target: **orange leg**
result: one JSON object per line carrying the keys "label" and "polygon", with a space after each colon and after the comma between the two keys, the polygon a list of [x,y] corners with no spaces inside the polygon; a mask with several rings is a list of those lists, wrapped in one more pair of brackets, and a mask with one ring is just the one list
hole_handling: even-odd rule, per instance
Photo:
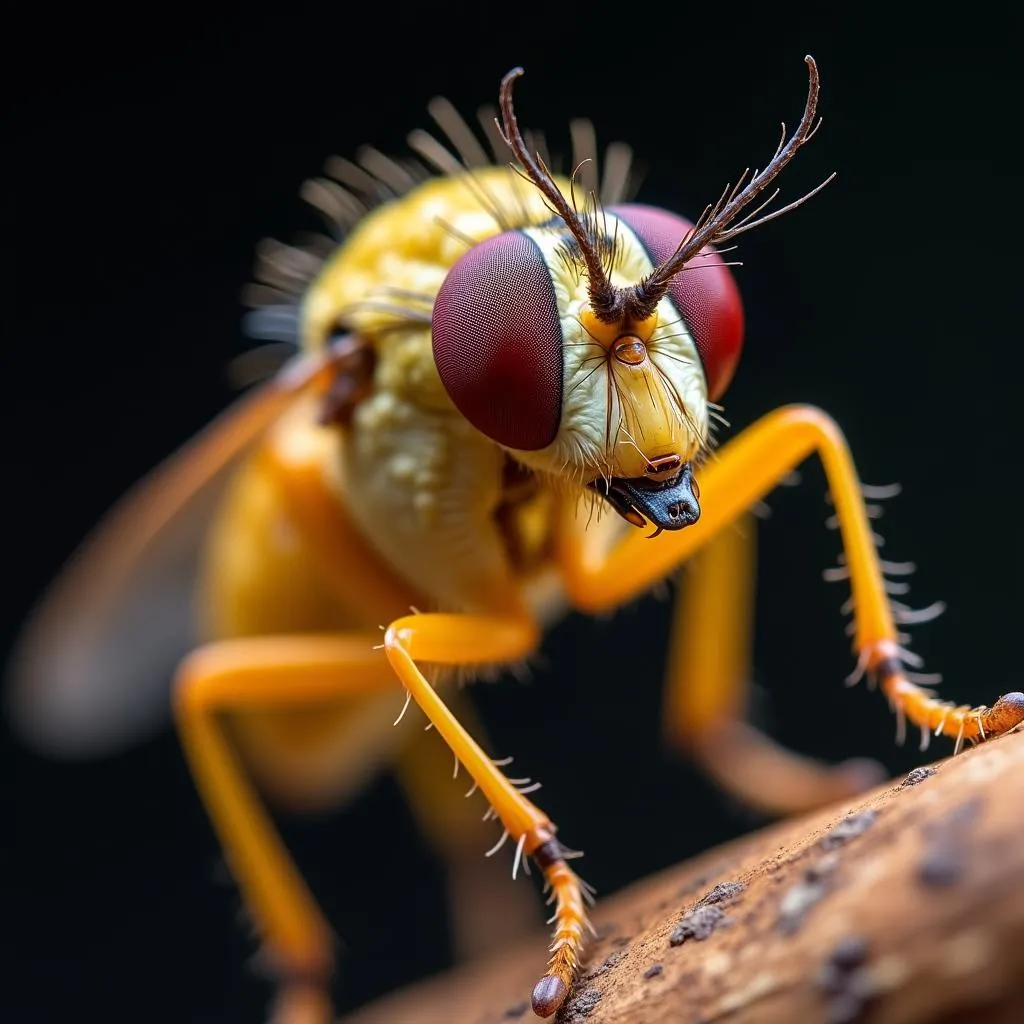
{"label": "orange leg", "polygon": [[565,999],[577,975],[585,920],[583,884],[566,864],[566,853],[555,838],[556,826],[499,769],[461,725],[421,673],[417,661],[451,665],[492,664],[518,660],[533,652],[539,639],[535,625],[523,615],[422,614],[404,617],[391,624],[385,635],[385,651],[400,680],[478,786],[504,828],[501,842],[510,837],[515,846],[514,876],[524,856],[532,858],[542,870],[555,902],[554,937],[548,971],[533,990],[533,1009],[542,1018],[552,1015]]}
{"label": "orange leg", "polygon": [[[458,962],[481,958],[508,947],[516,938],[535,931],[543,919],[534,891],[512,880],[505,858],[495,855],[488,857],[483,854],[494,843],[494,824],[482,822],[479,801],[465,798],[472,787],[447,747],[431,732],[412,729],[411,741],[406,742],[394,765],[394,773],[421,828],[445,866],[450,924],[454,954]],[[471,701],[464,692],[452,689],[445,692],[449,708],[480,742],[486,734],[478,720]]]}
{"label": "orange leg", "polygon": [[590,544],[568,509],[560,532],[558,554],[567,588],[576,607],[592,612],[605,611],[642,594],[763,498],[767,492],[813,452],[820,456],[829,482],[845,553],[844,571],[851,583],[855,621],[854,645],[860,671],[877,680],[897,715],[918,725],[923,735],[943,733],[956,739],[958,749],[964,740],[978,741],[1006,731],[1024,720],[1024,693],[1003,695],[992,708],[950,705],[907,680],[903,667],[906,653],[901,648],[853,461],[841,431],[827,415],[813,407],[793,406],[773,411],[720,450],[700,474],[702,516],[693,526],[649,540],[644,531],[634,530],[606,554]]}
{"label": "orange leg", "polygon": [[333,1017],[328,989],[333,962],[331,931],[260,802],[225,729],[225,713],[303,705],[380,692],[394,683],[385,658],[375,648],[380,634],[337,637],[299,636],[229,640],[202,647],[182,662],[175,690],[175,713],[182,744],[200,792],[245,901],[256,922],[273,965],[282,975],[283,985],[274,1020],[280,1024],[325,1024]]}
{"label": "orange leg", "polygon": [[666,683],[665,726],[668,739],[686,752],[724,788],[747,804],[769,813],[786,814],[802,811],[859,792],[884,778],[883,769],[873,762],[858,759],[834,768],[786,750],[743,721],[751,670],[752,607],[756,569],[756,517],[745,513],[689,558],[680,574],[680,593],[676,601]]}

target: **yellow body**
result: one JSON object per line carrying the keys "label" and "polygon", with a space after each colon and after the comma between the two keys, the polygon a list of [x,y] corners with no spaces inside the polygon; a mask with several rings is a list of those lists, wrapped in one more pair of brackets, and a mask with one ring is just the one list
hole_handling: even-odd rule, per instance
{"label": "yellow body", "polygon": [[[320,1024],[331,1018],[332,935],[259,799],[260,787],[300,807],[339,804],[384,764],[394,764],[423,823],[461,880],[478,865],[479,805],[433,763],[446,746],[486,803],[514,852],[513,871],[529,856],[545,875],[554,903],[552,956],[532,995],[535,1012],[550,1017],[566,998],[581,968],[587,892],[546,813],[529,799],[530,781],[508,777],[472,735],[479,731],[450,680],[531,657],[549,624],[568,609],[602,614],[635,599],[689,562],[685,599],[678,602],[666,674],[665,730],[728,789],[776,813],[804,808],[862,788],[869,778],[855,768],[809,763],[775,746],[741,722],[748,673],[752,507],[809,455],[822,459],[846,556],[834,575],[850,580],[858,672],[873,677],[902,721],[962,742],[984,740],[1024,721],[1024,693],[1007,694],[992,709],[951,705],[911,682],[902,666],[909,658],[889,594],[875,543],[851,454],[837,425],[817,408],[797,406],[772,411],[705,460],[711,448],[706,383],[695,343],[667,296],[614,323],[599,316],[578,263],[559,257],[573,213],[564,205],[561,228],[542,192],[507,167],[484,167],[458,124],[466,164],[416,185],[367,214],[300,288],[298,365],[244,399],[123,501],[52,593],[26,636],[13,694],[26,728],[67,753],[139,733],[166,692],[141,699],[133,654],[174,653],[178,637],[134,623],[159,579],[157,612],[167,613],[167,582],[195,552],[193,526],[202,526],[197,591],[202,642],[177,667],[172,703],[185,754],[271,962],[282,974],[279,1021]],[[448,397],[432,355],[430,309],[450,267],[475,243],[512,227],[524,230],[543,253],[557,299],[565,395],[556,438],[537,452],[508,451],[469,425]],[[693,470],[700,497],[699,520],[654,538],[609,510],[586,485],[604,478],[668,480],[660,467],[668,454]],[[332,339],[340,331],[372,350],[372,379],[343,422],[320,422],[325,392],[340,379]],[[628,289],[653,269],[639,242],[613,228],[603,273],[615,288]],[[392,727],[404,697],[419,706],[434,731]],[[349,211],[357,201],[335,185],[313,183],[314,193]],[[809,137],[818,80],[811,58],[812,85],[799,140]],[[612,359],[612,347],[625,337],[638,358]],[[474,907],[498,891],[488,879],[468,902]],[[211,519],[202,500],[227,478]],[[409,176],[393,161],[379,182]],[[285,261],[276,271],[278,281],[296,277]]]}

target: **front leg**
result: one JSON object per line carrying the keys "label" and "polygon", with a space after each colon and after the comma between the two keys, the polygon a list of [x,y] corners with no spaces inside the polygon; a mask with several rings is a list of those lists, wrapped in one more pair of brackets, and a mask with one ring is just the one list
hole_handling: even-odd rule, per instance
{"label": "front leg", "polygon": [[1003,733],[1024,721],[1024,693],[1004,694],[992,708],[951,705],[908,681],[903,668],[904,659],[855,468],[844,437],[832,419],[816,408],[790,405],[767,415],[723,448],[700,473],[702,514],[696,524],[674,533],[665,532],[652,541],[636,529],[606,555],[588,546],[580,528],[566,516],[560,533],[558,557],[572,601],[582,610],[599,613],[639,596],[755,504],[808,456],[816,452],[822,460],[835,506],[852,590],[855,621],[854,645],[859,671],[878,681],[896,714],[918,725],[923,735],[944,733],[956,740],[958,750],[964,740],[978,741]]}
{"label": "front leg", "polygon": [[532,1002],[536,1015],[550,1017],[566,999],[578,972],[586,917],[584,908],[585,886],[566,863],[566,852],[555,837],[556,827],[497,767],[458,721],[420,671],[417,661],[449,665],[492,664],[520,660],[536,650],[538,630],[524,615],[421,614],[404,617],[392,623],[385,633],[385,652],[408,693],[415,700],[489,802],[504,829],[499,845],[509,838],[515,843],[514,876],[524,856],[531,857],[542,871],[555,903],[554,935],[547,972],[533,989]]}
{"label": "front leg", "polygon": [[[403,745],[392,769],[420,828],[444,866],[452,950],[456,963],[487,958],[527,934],[535,934],[538,923],[544,918],[534,892],[513,880],[504,861],[497,856],[481,857],[481,839],[490,834],[475,800],[464,799],[470,783],[462,781],[461,766],[444,743],[439,743],[433,731],[417,731],[415,736]],[[466,688],[450,687],[444,693],[449,709],[481,745],[488,749],[487,733]]]}

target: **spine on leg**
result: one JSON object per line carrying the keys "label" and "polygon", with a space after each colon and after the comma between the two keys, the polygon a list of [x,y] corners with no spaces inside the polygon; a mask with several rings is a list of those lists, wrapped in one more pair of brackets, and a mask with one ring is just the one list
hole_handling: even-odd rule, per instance
{"label": "spine on leg", "polygon": [[1001,696],[992,707],[982,706],[958,705],[939,699],[926,689],[912,683],[906,679],[898,654],[880,657],[869,670],[879,681],[882,689],[897,714],[904,717],[920,728],[922,733],[922,750],[927,746],[929,736],[943,734],[956,740],[957,753],[964,741],[979,742],[1008,731],[1024,721],[1024,693],[1014,692]]}

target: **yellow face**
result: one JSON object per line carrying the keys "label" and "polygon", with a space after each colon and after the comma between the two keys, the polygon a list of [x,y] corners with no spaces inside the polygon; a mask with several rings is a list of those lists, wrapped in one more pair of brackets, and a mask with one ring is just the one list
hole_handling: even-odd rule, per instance
{"label": "yellow face", "polygon": [[[557,483],[587,487],[602,495],[633,525],[680,530],[700,516],[691,473],[709,447],[709,380],[719,391],[738,354],[743,322],[739,299],[727,267],[716,254],[708,254],[640,318],[603,316],[594,308],[590,275],[572,233],[561,219],[548,217],[546,223],[502,232],[472,246],[448,272],[432,307],[432,347],[440,378],[456,408],[477,428],[523,464]],[[667,212],[623,204],[587,221],[608,287],[625,290],[651,275],[663,250],[677,245],[691,225]]]}
{"label": "yellow face", "polygon": [[[707,448],[707,388],[699,354],[685,323],[668,298],[663,298],[654,314],[639,322],[603,323],[591,310],[585,278],[571,261],[559,258],[566,244],[565,232],[555,228],[526,230],[544,255],[558,306],[563,377],[560,420],[556,438],[540,451],[516,453],[520,459],[535,468],[550,473],[564,473],[567,466],[575,478],[586,484],[601,478],[663,477],[665,467],[675,469],[697,458]],[[649,257],[628,229],[609,218],[608,229],[616,235],[609,276],[615,285],[632,285],[653,268]]]}

